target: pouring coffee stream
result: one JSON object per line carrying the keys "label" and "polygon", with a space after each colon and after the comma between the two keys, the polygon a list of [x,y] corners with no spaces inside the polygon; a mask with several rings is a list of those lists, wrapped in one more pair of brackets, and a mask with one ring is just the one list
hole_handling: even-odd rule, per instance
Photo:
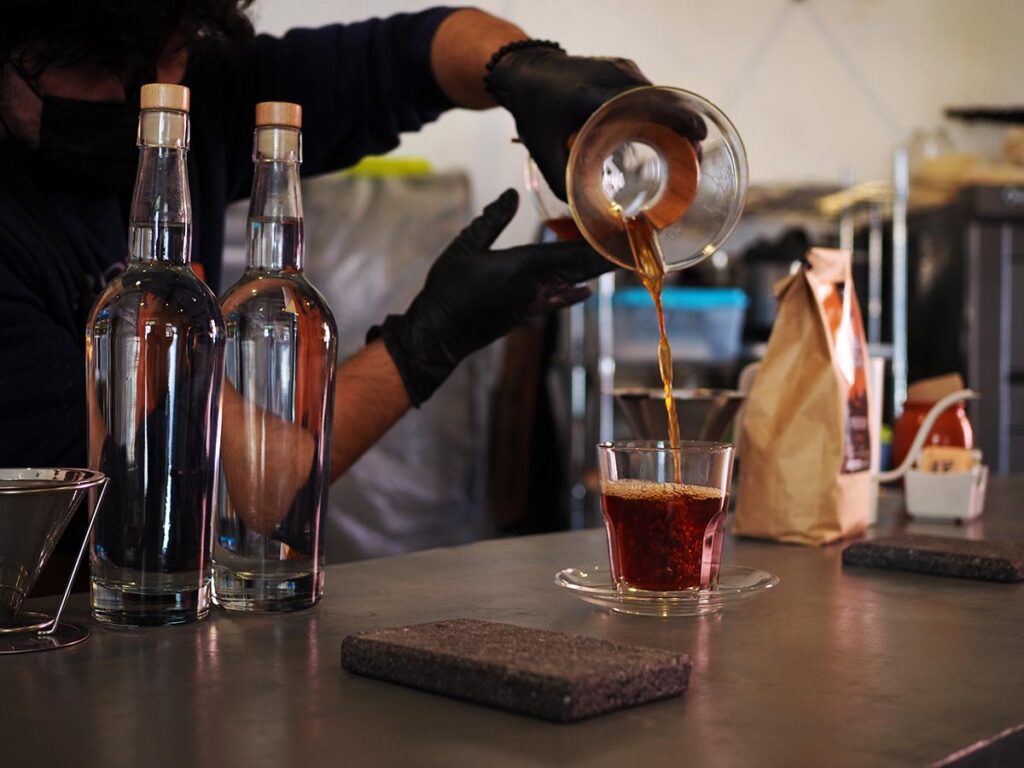
{"label": "pouring coffee stream", "polygon": [[[747,183],[746,155],[739,133],[718,107],[696,94],[665,86],[642,86],[612,98],[594,112],[572,140],[566,172],[566,186],[570,218],[544,182],[535,164],[527,163],[526,185],[541,217],[562,240],[583,237],[597,251],[617,265],[635,271],[653,299],[658,314],[660,338],[658,356],[672,447],[680,446],[680,432],[673,394],[673,365],[661,298],[666,273],[696,265],[716,251],[734,229],[742,212]],[[674,478],[681,477],[678,462]]]}
{"label": "pouring coffee stream", "polygon": [[[622,221],[634,258],[636,269],[642,283],[651,295],[657,312],[659,331],[658,361],[664,392],[668,421],[670,446],[677,450],[680,445],[680,432],[674,396],[674,375],[672,355],[666,328],[662,298],[665,271],[656,232],[644,213],[631,217],[626,216],[619,205],[612,203]],[[675,454],[674,469],[675,482],[681,484],[682,480],[679,457]]]}
{"label": "pouring coffee stream", "polygon": [[[625,233],[633,265],[643,285],[651,295],[657,314],[659,333],[658,360],[666,407],[670,446],[677,452],[680,446],[680,431],[674,395],[674,370],[662,299],[666,268],[665,258],[660,246],[658,230],[681,220],[695,200],[699,183],[700,168],[697,150],[690,140],[675,134],[669,140],[663,127],[646,124],[641,126],[607,157],[604,163],[602,189],[610,202],[610,211]],[[683,483],[679,455],[674,453],[674,479],[677,484]],[[651,136],[660,136],[659,150],[644,142]]]}

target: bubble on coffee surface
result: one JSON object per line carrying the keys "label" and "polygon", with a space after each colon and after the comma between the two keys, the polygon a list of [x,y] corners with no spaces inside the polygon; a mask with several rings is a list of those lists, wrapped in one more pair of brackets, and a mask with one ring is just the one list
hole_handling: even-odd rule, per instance
{"label": "bubble on coffee surface", "polygon": [[723,498],[724,492],[718,488],[696,485],[633,479],[605,481],[601,482],[601,491],[603,495],[625,499],[659,501],[671,501],[678,500],[682,497],[692,501],[699,501]]}

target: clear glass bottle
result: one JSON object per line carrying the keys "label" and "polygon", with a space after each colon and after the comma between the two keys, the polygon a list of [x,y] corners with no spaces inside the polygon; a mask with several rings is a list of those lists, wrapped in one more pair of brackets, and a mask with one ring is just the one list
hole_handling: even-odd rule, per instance
{"label": "clear glass bottle", "polygon": [[188,88],[159,84],[142,87],[138,138],[140,159],[130,214],[129,266],[108,285],[92,309],[86,331],[89,466],[107,474],[111,480],[91,538],[91,587],[93,615],[102,622],[125,625],[167,625],[202,619],[210,605],[210,525],[217,476],[224,341],[223,323],[216,298],[190,268],[191,210],[185,162],[189,139]]}
{"label": "clear glass bottle", "polygon": [[321,520],[329,489],[329,462],[337,341],[335,322],[327,302],[303,274],[302,206],[299,179],[301,156],[301,108],[281,101],[258,104],[253,156],[255,167],[248,222],[248,265],[242,277],[221,298],[227,336],[221,483],[214,529],[214,599],[219,606],[240,611],[288,611],[312,606],[322,597],[324,556],[321,539]]}

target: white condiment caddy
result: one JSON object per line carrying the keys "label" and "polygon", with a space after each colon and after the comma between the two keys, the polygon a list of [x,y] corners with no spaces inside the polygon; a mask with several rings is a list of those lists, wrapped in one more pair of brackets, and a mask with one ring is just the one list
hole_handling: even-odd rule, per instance
{"label": "white condiment caddy", "polygon": [[962,400],[978,399],[979,394],[967,388],[951,393],[937,402],[931,409],[918,430],[907,456],[899,467],[889,472],[877,473],[876,482],[889,482],[904,478],[905,509],[911,517],[939,520],[964,521],[979,517],[983,511],[989,471],[987,467],[979,462],[965,470],[945,472],[926,471],[914,465],[918,462],[924,442],[938,416],[949,407]]}
{"label": "white condiment caddy", "polygon": [[905,504],[907,513],[912,517],[942,520],[970,520],[980,516],[983,510],[988,476],[988,466],[976,465],[971,470],[946,473],[923,472],[917,469],[908,470],[904,479]]}

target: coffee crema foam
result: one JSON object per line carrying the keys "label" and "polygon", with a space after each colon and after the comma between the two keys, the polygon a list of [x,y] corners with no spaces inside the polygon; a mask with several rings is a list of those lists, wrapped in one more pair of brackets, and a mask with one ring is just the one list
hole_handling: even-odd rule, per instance
{"label": "coffee crema foam", "polygon": [[603,495],[632,500],[667,501],[675,501],[685,499],[691,501],[699,501],[723,498],[724,493],[719,489],[705,486],[632,479],[601,481],[601,491]]}

